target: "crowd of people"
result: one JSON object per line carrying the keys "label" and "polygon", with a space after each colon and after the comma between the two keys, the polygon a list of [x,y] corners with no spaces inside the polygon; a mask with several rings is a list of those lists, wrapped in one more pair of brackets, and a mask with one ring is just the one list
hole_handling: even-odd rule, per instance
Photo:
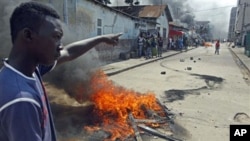
{"label": "crowd of people", "polygon": [[168,40],[167,50],[178,50],[182,51],[183,49],[187,51],[189,44],[190,41],[189,40],[187,37],[188,36],[178,36],[173,39],[170,37]]}
{"label": "crowd of people", "polygon": [[189,45],[189,41],[187,37],[188,36],[179,36],[173,39],[170,37],[167,42],[166,45],[167,46],[163,49],[164,46],[163,39],[159,34],[142,33],[138,36],[137,43],[137,50],[136,48],[137,55],[140,59],[143,55],[145,58],[146,59],[148,59],[156,57],[162,57],[162,53],[165,48],[165,51],[172,50],[176,50],[180,51],[184,50],[187,51]]}
{"label": "crowd of people", "polygon": [[139,58],[143,56],[147,59],[149,59],[155,57],[162,57],[163,40],[162,37],[156,35],[150,34],[146,34],[146,35],[142,33],[141,33],[138,38],[137,43],[138,43],[138,47],[137,51],[138,55]]}
{"label": "crowd of people", "polygon": [[[189,46],[197,47],[200,46],[206,46],[206,42],[204,40],[200,40],[197,38],[190,38],[186,35],[184,34],[180,36],[169,37],[165,42],[159,34],[142,33],[138,36],[137,43],[136,53],[137,51],[137,57],[140,58],[144,56],[145,59],[148,59],[156,57],[162,57],[162,52],[165,51],[171,50],[180,51],[187,51]],[[219,54],[220,43],[217,39],[215,45],[215,54]],[[214,42],[213,40],[212,43]]]}

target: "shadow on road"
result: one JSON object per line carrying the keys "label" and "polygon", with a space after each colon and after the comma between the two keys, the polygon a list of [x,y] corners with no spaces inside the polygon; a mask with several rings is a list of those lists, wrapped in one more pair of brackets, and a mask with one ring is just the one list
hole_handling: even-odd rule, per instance
{"label": "shadow on road", "polygon": [[187,89],[183,90],[177,89],[172,89],[165,91],[164,96],[166,98],[166,102],[173,102],[177,100],[184,100],[186,95],[200,95],[202,91],[208,90],[212,90],[222,88],[222,84],[224,80],[223,78],[214,76],[206,75],[194,74],[190,74],[191,76],[195,76],[199,79],[203,79],[205,83],[207,85],[196,89]]}

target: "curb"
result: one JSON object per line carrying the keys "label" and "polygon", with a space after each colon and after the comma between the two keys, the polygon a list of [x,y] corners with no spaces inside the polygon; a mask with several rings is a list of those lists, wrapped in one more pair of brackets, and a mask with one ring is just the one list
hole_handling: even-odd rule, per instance
{"label": "curb", "polygon": [[[163,57],[151,60],[140,64],[135,65],[128,67],[127,68],[112,72],[108,73],[106,73],[107,76],[111,76],[121,73],[125,71],[127,71],[131,69],[132,69],[145,65],[159,60],[170,57],[175,55],[180,54],[186,51],[181,51],[183,52],[179,52],[168,55]],[[188,52],[190,50],[197,49],[195,48],[190,48],[192,49],[188,49]]]}

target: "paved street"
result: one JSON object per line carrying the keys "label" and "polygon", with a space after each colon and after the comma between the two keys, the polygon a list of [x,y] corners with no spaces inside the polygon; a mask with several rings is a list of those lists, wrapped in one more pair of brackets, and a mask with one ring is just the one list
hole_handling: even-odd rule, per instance
{"label": "paved street", "polygon": [[[110,64],[107,65],[103,67],[103,71],[104,70],[106,74],[111,75],[112,75],[123,72],[124,71],[138,67],[155,61],[156,60],[160,60],[168,57],[171,56],[182,53],[178,51],[169,50],[171,51],[165,52],[163,53],[162,58],[156,58],[145,60],[147,59],[142,58],[138,59],[139,58],[126,60],[123,61]],[[229,49],[234,53],[235,53],[240,60],[248,69],[249,71],[250,67],[250,58],[245,55],[244,52],[244,47],[240,47],[232,48],[231,47],[227,49]],[[227,45],[228,44],[222,44],[226,49]],[[196,49],[193,47],[188,48],[191,50]],[[186,52],[181,52],[184,53]]]}
{"label": "paved street", "polygon": [[[250,119],[246,116],[250,114],[250,97],[249,92],[250,88],[249,83],[250,79],[249,77],[250,59],[244,53],[244,48],[230,48],[225,45],[227,44],[222,44],[220,51],[220,55],[214,55],[214,47],[200,47],[192,49],[187,52],[180,53],[175,51],[165,52],[162,59],[155,58],[150,60],[140,59],[132,59],[107,65],[102,68],[116,84],[124,87],[130,89],[143,93],[150,91],[154,92],[157,98],[176,114],[176,122],[181,126],[175,129],[174,131],[177,137],[190,141],[210,141],[212,140],[229,141],[229,124],[250,123]],[[144,140],[163,140],[159,138],[151,139],[148,138]]]}

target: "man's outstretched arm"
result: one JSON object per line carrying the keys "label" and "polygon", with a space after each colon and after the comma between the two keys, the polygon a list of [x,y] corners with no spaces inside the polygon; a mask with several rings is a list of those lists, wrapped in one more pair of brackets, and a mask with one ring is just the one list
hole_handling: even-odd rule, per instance
{"label": "man's outstretched arm", "polygon": [[61,56],[59,58],[57,63],[59,64],[63,63],[67,61],[70,61],[82,55],[100,43],[106,43],[111,45],[115,45],[118,44],[118,40],[122,33],[117,33],[119,34],[108,34],[94,37],[83,40],[77,41],[69,44],[63,47],[63,48],[60,53],[61,53]]}

